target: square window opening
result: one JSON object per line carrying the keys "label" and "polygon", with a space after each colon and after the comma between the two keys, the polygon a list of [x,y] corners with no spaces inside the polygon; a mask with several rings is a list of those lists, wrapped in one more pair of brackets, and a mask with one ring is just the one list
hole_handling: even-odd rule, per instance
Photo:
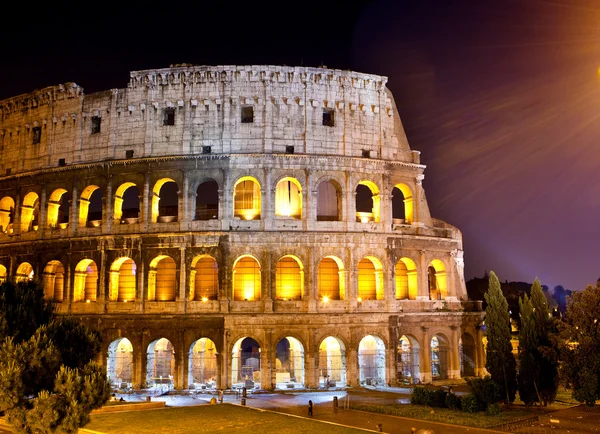
{"label": "square window opening", "polygon": [[253,123],[254,119],[253,106],[242,106],[241,111],[241,122],[244,123]]}
{"label": "square window opening", "polygon": [[133,158],[134,154],[134,150],[126,150],[125,155],[127,159]]}
{"label": "square window opening", "polygon": [[41,127],[33,127],[32,131],[33,135],[32,137],[33,143],[34,144],[40,144],[41,142],[41,131],[42,133]]}
{"label": "square window opening", "polygon": [[202,153],[205,154],[210,154],[211,152],[211,146],[203,146],[202,149]]}
{"label": "square window opening", "polygon": [[97,116],[93,116],[91,120],[92,124],[91,125],[91,134],[96,134],[100,133],[101,129],[101,117]]}
{"label": "square window opening", "polygon": [[64,167],[66,164],[65,160],[66,159],[62,158],[58,160],[58,166],[60,167]]}
{"label": "square window opening", "polygon": [[286,154],[294,154],[294,146],[286,146],[285,149]]}
{"label": "square window opening", "polygon": [[362,158],[370,158],[370,152],[372,151],[368,150],[362,150]]}
{"label": "square window opening", "polygon": [[326,109],[323,111],[322,124],[323,126],[327,126],[331,127],[335,126],[335,112],[331,109]]}
{"label": "square window opening", "polygon": [[166,126],[171,126],[175,125],[175,109],[170,107],[164,110],[163,121],[163,125]]}

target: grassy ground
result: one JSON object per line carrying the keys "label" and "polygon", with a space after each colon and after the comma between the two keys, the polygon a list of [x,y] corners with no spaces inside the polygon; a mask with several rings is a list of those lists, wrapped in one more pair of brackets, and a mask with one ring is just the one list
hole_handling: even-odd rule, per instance
{"label": "grassy ground", "polygon": [[146,433],[161,434],[200,433],[204,432],[217,433],[247,432],[256,433],[298,434],[310,433],[353,434],[364,432],[356,429],[341,427],[325,423],[225,404],[170,408],[142,411],[103,414],[93,415],[90,423],[84,428],[105,433],[133,434]]}

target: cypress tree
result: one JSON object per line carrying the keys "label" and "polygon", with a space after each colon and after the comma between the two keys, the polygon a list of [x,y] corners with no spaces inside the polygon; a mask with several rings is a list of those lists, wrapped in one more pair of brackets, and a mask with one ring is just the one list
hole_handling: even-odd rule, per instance
{"label": "cypress tree", "polygon": [[537,363],[539,358],[537,353],[538,339],[536,328],[533,305],[526,293],[519,301],[521,324],[519,331],[519,352],[518,375],[518,385],[520,398],[527,406],[538,401],[536,389],[539,382],[539,372]]}
{"label": "cypress tree", "polygon": [[491,270],[489,278],[489,286],[485,298],[487,303],[485,321],[487,338],[486,367],[493,381],[497,383],[500,388],[502,395],[506,397],[506,403],[508,404],[514,401],[517,387],[516,374],[516,362],[512,351],[510,318],[507,301],[502,292],[500,283],[495,273]]}

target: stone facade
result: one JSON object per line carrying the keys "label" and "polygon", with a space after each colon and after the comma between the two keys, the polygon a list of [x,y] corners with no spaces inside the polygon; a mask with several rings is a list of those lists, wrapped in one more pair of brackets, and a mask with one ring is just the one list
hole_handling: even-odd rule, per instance
{"label": "stone facade", "polygon": [[[212,363],[210,385],[221,388],[251,383],[261,388],[351,386],[373,382],[392,384],[479,375],[484,371],[480,303],[468,301],[464,282],[462,241],[459,229],[431,217],[422,185],[424,167],[409,146],[385,77],[323,68],[264,66],[177,66],[165,69],[132,72],[129,87],[87,95],[73,82],[0,101],[0,280],[39,278],[64,314],[77,315],[101,330],[104,340],[102,361],[114,377],[122,352],[129,367],[123,383],[138,389],[165,381],[178,389],[209,384],[195,374]],[[203,356],[208,347],[214,354],[198,363],[192,360],[201,339]],[[125,337],[130,345],[116,347]]]}

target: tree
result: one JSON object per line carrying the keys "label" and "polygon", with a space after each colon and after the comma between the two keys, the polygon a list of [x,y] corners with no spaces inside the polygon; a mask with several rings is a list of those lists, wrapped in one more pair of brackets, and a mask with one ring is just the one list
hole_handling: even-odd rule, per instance
{"label": "tree", "polygon": [[568,300],[566,313],[561,326],[561,373],[568,386],[573,389],[573,398],[580,402],[585,403],[592,408],[596,400],[600,399],[600,301],[600,281],[595,286],[589,285],[582,292],[575,292]]}
{"label": "tree", "polygon": [[502,292],[500,283],[495,273],[491,270],[490,274],[488,291],[485,295],[485,299],[487,303],[485,320],[487,340],[486,363],[486,368],[490,374],[493,381],[497,383],[500,388],[502,395],[506,397],[506,403],[508,404],[514,401],[517,387],[516,374],[516,362],[512,351],[510,318],[507,301]]}
{"label": "tree", "polygon": [[54,315],[51,302],[44,300],[42,288],[36,282],[4,282],[0,287],[0,411],[5,412],[15,431],[21,433],[75,433],[89,421],[89,413],[109,400],[110,386],[102,369],[93,360],[100,350],[99,334],[91,331],[76,319]]}

